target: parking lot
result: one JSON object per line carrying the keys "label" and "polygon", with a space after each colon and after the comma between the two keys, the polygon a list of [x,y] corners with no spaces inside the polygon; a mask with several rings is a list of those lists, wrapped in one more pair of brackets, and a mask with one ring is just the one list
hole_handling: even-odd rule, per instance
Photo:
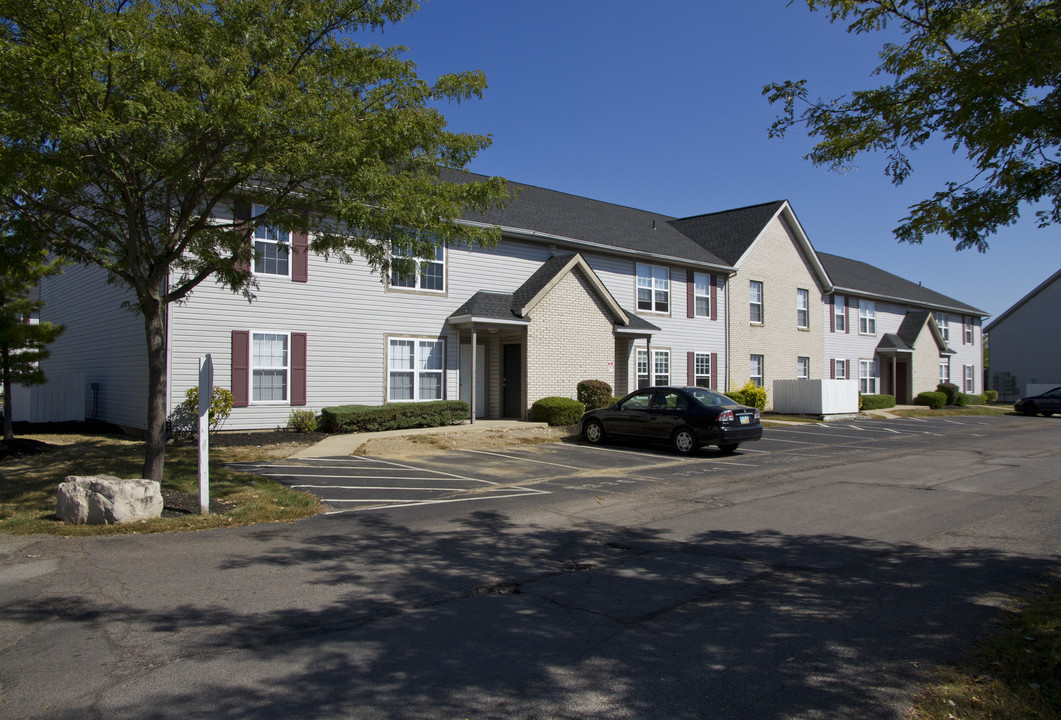
{"label": "parking lot", "polygon": [[621,445],[589,446],[575,439],[565,442],[484,450],[452,450],[399,460],[357,456],[319,458],[237,465],[239,469],[268,477],[291,487],[318,495],[332,514],[455,503],[516,502],[521,498],[557,493],[583,492],[618,493],[637,485],[717,477],[731,478],[759,474],[773,474],[813,462],[833,463],[860,460],[877,451],[894,452],[896,443],[918,448],[936,444],[945,447],[948,439],[968,439],[1049,420],[1004,416],[974,416],[925,419],[863,420],[826,423],[787,424],[765,428],[763,440],[744,444],[734,455],[724,455],[709,447],[690,457],[680,457],[661,447]]}

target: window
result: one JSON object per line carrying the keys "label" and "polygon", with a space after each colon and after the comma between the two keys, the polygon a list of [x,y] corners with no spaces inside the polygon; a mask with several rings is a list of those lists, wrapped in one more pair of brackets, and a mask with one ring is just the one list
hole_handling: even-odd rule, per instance
{"label": "window", "polygon": [[875,302],[866,300],[859,299],[859,334],[876,335],[875,324]]}
{"label": "window", "polygon": [[963,391],[971,395],[974,391],[974,377],[975,369],[973,365],[965,365],[963,368]]}
{"label": "window", "polygon": [[835,296],[833,305],[834,319],[834,328],[836,332],[846,332],[846,301],[844,297],[840,296]]}
{"label": "window", "polygon": [[694,317],[710,317],[710,275],[702,273],[694,273]]}
{"label": "window", "polygon": [[670,350],[653,350],[651,369],[649,363],[648,349],[638,349],[636,358],[637,376],[637,385],[639,389],[650,386],[664,386],[670,384]]}
{"label": "window", "polygon": [[939,383],[950,383],[950,368],[949,361],[941,361],[939,365]]}
{"label": "window", "polygon": [[797,328],[809,328],[809,291],[804,289],[797,289]]}
{"label": "window", "polygon": [[879,379],[878,376],[878,363],[874,360],[859,360],[859,392],[863,394],[868,394],[873,395],[878,394]]}
{"label": "window", "polygon": [[439,340],[424,340],[401,338],[392,338],[389,342],[388,375],[388,402],[439,400],[443,399],[443,342]]}
{"label": "window", "polygon": [[934,313],[936,322],[940,329],[944,341],[949,343],[949,326],[947,320],[947,315],[944,313]]}
{"label": "window", "polygon": [[973,319],[970,317],[964,317],[964,335],[963,342],[966,344],[974,344],[973,327]]}
{"label": "window", "polygon": [[833,372],[834,379],[847,380],[847,360],[843,359],[834,359]]}
{"label": "window", "polygon": [[[254,247],[255,251],[254,270],[255,275],[273,275],[285,277],[290,276],[290,265],[289,258],[291,242],[290,233],[282,231],[275,227],[262,224],[254,226]],[[268,211],[265,206],[253,205],[253,216],[257,217]]]}
{"label": "window", "polygon": [[695,353],[694,358],[694,383],[696,387],[711,388],[711,357],[709,353]]}
{"label": "window", "polygon": [[637,310],[662,313],[669,313],[669,270],[665,267],[638,263],[636,267],[637,279]]}
{"label": "window", "polygon": [[750,379],[757,387],[763,387],[764,381],[764,355],[750,355]]}
{"label": "window", "polygon": [[809,379],[810,373],[810,357],[797,357],[797,379]]}
{"label": "window", "polygon": [[764,323],[763,302],[763,283],[759,281],[750,281],[749,287],[750,315],[750,323],[760,323]]}
{"label": "window", "polygon": [[257,403],[286,402],[288,398],[289,359],[288,346],[289,336],[285,333],[256,333],[252,333],[251,346],[251,401]]}
{"label": "window", "polygon": [[396,288],[404,288],[436,292],[442,292],[445,288],[445,247],[439,244],[435,249],[433,258],[414,256],[396,247],[392,249],[391,255],[393,263],[390,276],[390,286]]}

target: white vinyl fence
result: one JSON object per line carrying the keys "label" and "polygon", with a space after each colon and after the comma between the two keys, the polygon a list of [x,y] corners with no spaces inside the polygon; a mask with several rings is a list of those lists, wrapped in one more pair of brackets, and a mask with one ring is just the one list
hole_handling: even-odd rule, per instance
{"label": "white vinyl fence", "polygon": [[81,421],[85,419],[85,393],[84,374],[80,372],[58,372],[48,374],[48,381],[42,385],[26,387],[19,385],[12,386],[12,417],[13,421],[45,422]]}
{"label": "white vinyl fence", "polygon": [[844,415],[855,414],[859,412],[858,381],[851,379],[845,380],[800,379],[802,380],[775,380],[773,384],[773,412],[788,414],[801,414],[827,417],[833,415]]}

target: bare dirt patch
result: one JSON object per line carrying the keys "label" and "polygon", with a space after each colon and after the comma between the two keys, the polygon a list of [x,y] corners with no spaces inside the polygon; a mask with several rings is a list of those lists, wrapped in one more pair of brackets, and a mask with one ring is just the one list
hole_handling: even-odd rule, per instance
{"label": "bare dirt patch", "polygon": [[577,436],[579,428],[575,427],[549,427],[511,428],[476,431],[467,430],[383,437],[370,439],[360,446],[353,454],[377,457],[405,457],[418,456],[434,452],[459,449],[486,449],[559,442]]}

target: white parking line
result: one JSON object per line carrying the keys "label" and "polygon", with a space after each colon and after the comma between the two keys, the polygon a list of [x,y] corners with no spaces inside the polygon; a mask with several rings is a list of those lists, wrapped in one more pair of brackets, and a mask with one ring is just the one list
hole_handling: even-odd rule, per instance
{"label": "white parking line", "polygon": [[493,452],[477,450],[465,450],[467,452],[498,457],[525,462],[529,462],[546,465],[554,466],[566,469],[577,470],[583,470],[584,468],[580,467],[522,457]]}
{"label": "white parking line", "polygon": [[454,491],[456,488],[422,487],[396,486],[375,486],[353,485],[316,485],[303,484],[299,485],[291,485],[292,488],[320,489],[337,490],[378,490],[444,492]]}
{"label": "white parking line", "polygon": [[441,500],[430,500],[396,503],[386,500],[365,500],[331,501],[329,502],[344,502],[381,503],[386,505],[363,508],[356,508],[348,510],[338,510],[322,513],[326,515],[332,515],[357,512],[410,507],[465,502],[473,502],[520,497],[541,494],[552,494],[548,491],[522,488],[525,492],[500,495],[492,495],[462,498],[453,498]]}

